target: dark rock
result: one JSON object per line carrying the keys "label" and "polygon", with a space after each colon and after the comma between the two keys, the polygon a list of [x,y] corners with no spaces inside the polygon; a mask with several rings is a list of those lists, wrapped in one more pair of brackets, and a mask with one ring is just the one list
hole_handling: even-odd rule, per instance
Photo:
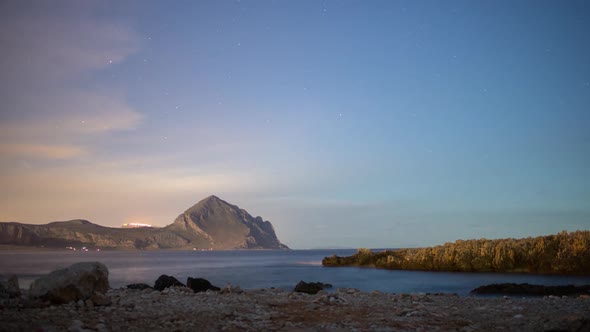
{"label": "dark rock", "polygon": [[184,286],[182,287],[186,286],[183,284],[175,278],[171,276],[165,275],[161,275],[156,281],[154,287],[155,290],[161,291],[165,289],[166,288],[176,286]]}
{"label": "dark rock", "polygon": [[318,282],[312,282],[308,283],[303,281],[301,281],[294,287],[294,292],[301,292],[309,294],[316,294],[320,291],[327,288],[331,288],[333,286],[330,284]]}
{"label": "dark rock", "polygon": [[154,288],[144,283],[133,283],[135,284],[130,284],[126,286],[127,289],[140,290],[148,289],[152,289]]}
{"label": "dark rock", "polygon": [[13,275],[7,279],[0,275],[0,298],[17,298],[21,296],[21,293],[17,277]]}
{"label": "dark rock", "polygon": [[193,278],[189,277],[187,280],[187,287],[193,290],[195,293],[200,292],[204,292],[208,290],[217,291],[221,290],[220,289],[220,288],[213,285],[207,280],[202,278]]}
{"label": "dark rock", "polygon": [[471,291],[472,294],[501,295],[517,295],[540,296],[546,296],[550,295],[559,296],[567,296],[589,294],[590,290],[590,285],[576,286],[572,285],[556,286],[552,286],[536,285],[525,283],[518,284],[514,283],[503,283],[501,284],[493,284],[481,286]]}
{"label": "dark rock", "polygon": [[106,266],[99,262],[84,262],[74,264],[67,268],[54,271],[47,275],[35,280],[31,286],[29,294],[31,298],[37,298],[49,301],[57,304],[89,299],[95,292],[103,294],[109,289],[108,276],[108,270]]}

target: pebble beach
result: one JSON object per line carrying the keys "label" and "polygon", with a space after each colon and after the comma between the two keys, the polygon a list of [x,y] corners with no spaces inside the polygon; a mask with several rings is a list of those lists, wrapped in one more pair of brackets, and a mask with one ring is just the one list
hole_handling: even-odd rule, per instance
{"label": "pebble beach", "polygon": [[590,298],[586,295],[575,297],[558,297],[552,296],[535,298],[497,297],[491,298],[464,296],[449,294],[396,294],[376,292],[362,292],[355,289],[337,289],[330,292],[322,291],[314,295],[277,289],[242,290],[238,287],[228,287],[219,292],[210,291],[197,293],[186,287],[173,287],[160,291],[155,290],[109,289],[100,303],[93,303],[92,299],[57,305],[25,298],[7,299],[0,301],[0,331],[225,331],[590,331]]}

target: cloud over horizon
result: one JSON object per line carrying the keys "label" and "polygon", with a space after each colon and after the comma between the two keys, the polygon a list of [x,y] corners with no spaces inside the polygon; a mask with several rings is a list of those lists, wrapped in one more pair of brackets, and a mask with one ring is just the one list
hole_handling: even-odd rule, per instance
{"label": "cloud over horizon", "polygon": [[56,159],[72,158],[82,155],[92,143],[80,136],[102,134],[110,131],[132,129],[141,123],[143,115],[126,102],[125,92],[105,87],[99,89],[81,86],[90,86],[96,73],[121,63],[140,49],[140,36],[128,25],[111,19],[99,18],[92,13],[97,8],[94,2],[78,4],[63,1],[52,7],[42,3],[26,3],[6,2],[4,6],[5,11],[0,16],[0,71],[3,77],[0,83],[0,97],[3,101],[3,109],[0,115],[0,137],[3,142],[0,152],[0,159],[14,156]]}

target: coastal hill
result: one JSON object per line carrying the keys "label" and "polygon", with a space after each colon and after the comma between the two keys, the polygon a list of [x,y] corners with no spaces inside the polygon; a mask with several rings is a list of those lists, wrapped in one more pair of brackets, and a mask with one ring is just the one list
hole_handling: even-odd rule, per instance
{"label": "coastal hill", "polygon": [[166,226],[165,230],[178,234],[194,243],[203,243],[215,249],[220,248],[257,249],[263,248],[284,249],[289,249],[279,241],[272,225],[269,221],[265,221],[259,216],[254,218],[247,211],[214,196],[210,196],[196,204],[177,217],[173,224]]}
{"label": "coastal hill", "polygon": [[246,211],[224,201],[215,196],[209,196],[179,215],[173,223],[163,228],[149,227],[127,228],[116,228],[100,226],[85,220],[77,220],[54,222],[42,225],[35,225],[12,222],[0,222],[0,245],[32,246],[39,247],[94,247],[106,249],[197,249],[289,249],[277,239],[273,225],[259,217],[254,218]]}
{"label": "coastal hill", "polygon": [[433,247],[390,250],[379,252],[373,252],[368,249],[359,249],[356,254],[346,257],[333,256],[324,258],[322,262],[323,266],[364,266],[388,269],[411,270],[474,272],[510,272],[552,274],[571,274],[590,275],[590,231],[581,231],[569,232],[564,231],[555,235],[541,236],[533,238],[515,239],[503,239],[489,240],[485,239],[473,240],[462,240]]}

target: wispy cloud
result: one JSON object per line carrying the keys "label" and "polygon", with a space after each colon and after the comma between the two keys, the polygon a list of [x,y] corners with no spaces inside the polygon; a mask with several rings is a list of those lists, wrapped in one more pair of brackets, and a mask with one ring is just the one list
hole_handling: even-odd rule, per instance
{"label": "wispy cloud", "polygon": [[15,156],[55,159],[74,158],[83,155],[93,138],[81,138],[90,135],[95,136],[112,131],[133,129],[140,124],[143,116],[126,101],[123,91],[112,89],[80,88],[84,86],[90,86],[96,72],[122,62],[140,49],[140,38],[130,26],[111,19],[105,19],[95,13],[100,3],[92,2],[63,1],[50,4],[40,2],[9,2],[2,5],[0,12],[0,70],[0,98],[2,105],[0,112],[0,138],[3,143],[0,153],[0,158]]}
{"label": "wispy cloud", "polygon": [[22,102],[23,106],[27,109],[34,109],[40,112],[33,117],[22,117],[5,121],[0,124],[0,137],[4,138],[27,139],[57,139],[73,135],[88,134],[97,134],[117,130],[134,129],[142,120],[142,115],[127,104],[120,98],[115,98],[109,95],[86,91],[70,89],[66,91],[52,91],[48,93],[38,94],[34,97]]}
{"label": "wispy cloud", "polygon": [[55,84],[55,80],[68,81],[77,75],[89,71],[101,69],[121,62],[139,49],[139,38],[132,28],[127,25],[111,20],[99,19],[94,15],[95,5],[87,0],[81,5],[71,1],[64,6],[51,6],[47,8],[43,2],[23,4],[10,3],[6,6],[2,20],[0,32],[0,44],[3,50],[0,63],[4,78],[14,84],[24,83],[36,85]]}
{"label": "wispy cloud", "polygon": [[82,148],[74,146],[60,145],[25,144],[18,143],[10,144],[2,143],[0,146],[0,155],[4,155],[6,157],[10,156],[26,158],[65,159],[67,159],[80,156],[86,153]]}

